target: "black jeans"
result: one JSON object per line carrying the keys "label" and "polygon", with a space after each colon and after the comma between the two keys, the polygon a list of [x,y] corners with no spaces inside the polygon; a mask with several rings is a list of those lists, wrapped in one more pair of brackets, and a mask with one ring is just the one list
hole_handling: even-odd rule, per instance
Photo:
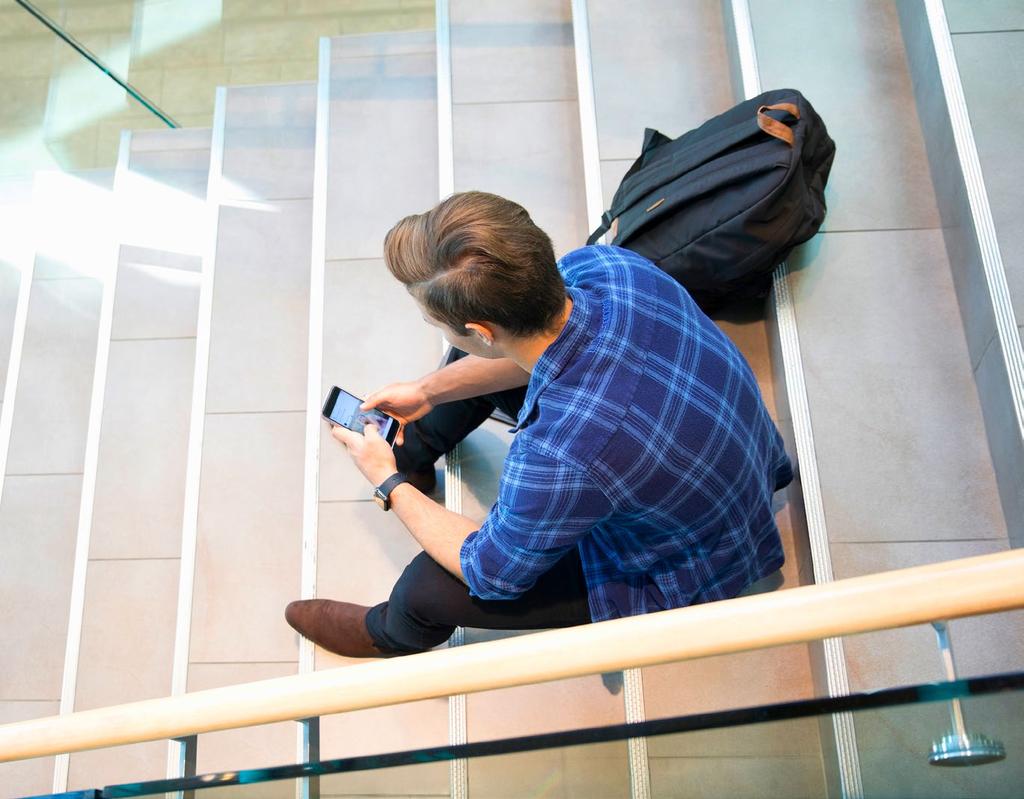
{"label": "black jeans", "polygon": [[[471,597],[466,586],[425,553],[418,555],[406,568],[393,589],[388,601],[371,608],[366,619],[368,632],[379,649],[395,653],[409,653],[427,650],[447,640],[457,626],[507,630],[564,627],[590,623],[586,586],[578,551],[571,550],[529,590],[513,600],[483,600]],[[405,444],[396,450],[398,468],[403,471],[420,470],[430,467],[442,455],[448,452],[488,418],[496,407],[515,419],[525,399],[526,388],[519,388],[457,402],[441,404],[420,420],[405,427]],[[445,361],[450,362],[464,356],[461,351],[453,350]]]}
{"label": "black jeans", "polygon": [[[398,469],[403,472],[418,471],[432,467],[441,456],[449,452],[487,419],[497,408],[515,420],[525,400],[526,386],[440,405],[421,419],[406,426],[403,446],[395,449]],[[451,347],[442,364],[449,364],[466,356],[465,352]]]}

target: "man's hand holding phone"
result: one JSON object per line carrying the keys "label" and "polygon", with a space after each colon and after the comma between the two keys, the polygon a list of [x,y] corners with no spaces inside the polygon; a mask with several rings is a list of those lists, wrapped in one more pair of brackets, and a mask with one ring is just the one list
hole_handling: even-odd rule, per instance
{"label": "man's hand holding phone", "polygon": [[434,408],[421,382],[416,381],[390,384],[370,394],[360,407],[362,411],[377,410],[382,411],[400,420],[403,426],[398,432],[395,441],[395,446],[401,446],[404,442],[404,425],[422,418]]}
{"label": "man's hand holding phone", "polygon": [[336,424],[332,424],[331,435],[346,447],[356,466],[372,485],[377,486],[398,471],[395,456],[390,444],[381,436],[375,424],[367,424],[363,433],[358,433]]}

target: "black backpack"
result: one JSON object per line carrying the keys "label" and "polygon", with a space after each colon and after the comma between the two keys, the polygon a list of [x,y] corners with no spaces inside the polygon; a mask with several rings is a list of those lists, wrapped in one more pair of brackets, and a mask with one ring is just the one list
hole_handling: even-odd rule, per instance
{"label": "black backpack", "polygon": [[625,175],[600,226],[587,241],[592,245],[610,228],[610,243],[639,252],[685,286],[704,311],[711,311],[730,299],[765,295],[771,287],[771,274],[796,245],[810,239],[822,224],[826,209],[823,193],[836,148],[811,104],[795,89],[769,91],[740,104],[674,140],[647,128],[640,156]]}

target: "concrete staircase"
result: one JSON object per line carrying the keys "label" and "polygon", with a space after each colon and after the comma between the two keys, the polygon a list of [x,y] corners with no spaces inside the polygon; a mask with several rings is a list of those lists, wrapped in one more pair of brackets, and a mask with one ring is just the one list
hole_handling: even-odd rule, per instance
{"label": "concrete staircase", "polygon": [[[0,419],[0,630],[0,723],[349,664],[298,639],[283,620],[284,604],[303,595],[380,602],[418,548],[403,527],[371,503],[367,486],[319,420],[320,401],[334,383],[358,394],[432,370],[444,350],[382,263],[383,234],[399,217],[426,209],[451,190],[491,190],[522,203],[563,254],[585,242],[597,195],[606,204],[638,150],[645,125],[676,136],[741,99],[730,19],[719,0],[612,2],[452,0],[438,30],[324,38],[317,82],[220,88],[212,128],[125,134],[117,171],[70,177],[39,175],[32,190],[49,219],[38,251],[6,255],[0,271],[0,363],[13,353]],[[807,502],[798,482],[779,500],[786,556],[784,588],[824,579],[808,533],[807,509],[819,501],[835,578],[1006,549],[1012,543],[1006,520],[1006,460],[992,455],[975,369],[928,162],[899,21],[890,5],[844,0],[815,7],[750,0],[763,86],[797,86],[816,104],[838,145],[824,232],[793,256],[793,293],[821,491]],[[329,758],[567,729],[827,695],[829,676],[821,646],[794,646],[641,670],[631,681],[592,677],[324,718],[319,724],[319,755]],[[756,729],[652,739],[642,759],[624,743],[362,773],[333,779],[323,795],[378,796],[599,796],[650,795],[675,797],[684,783],[711,795],[839,796],[833,727],[807,720],[789,723],[783,736]],[[178,745],[150,744],[0,766],[0,794],[14,796],[164,777]],[[914,629],[847,639],[844,665],[853,691],[941,678],[928,629]],[[751,362],[767,403],[795,454],[797,432],[772,300],[731,309],[717,320]],[[199,736],[199,772],[293,763],[309,753],[300,725],[285,723]],[[463,444],[458,467],[447,470],[447,504],[481,520],[494,500],[509,433],[490,421]],[[866,788],[898,784],[911,792],[928,777],[911,733],[873,719],[856,726]],[[1009,614],[954,623],[964,675],[1019,669],[1024,653],[1021,617]],[[943,725],[939,707],[913,730],[929,742]],[[248,789],[247,796],[292,796],[293,785],[272,783]],[[573,32],[573,6],[589,39],[589,55]],[[465,644],[497,634],[467,629]],[[596,162],[586,163],[587,141],[597,142]]]}

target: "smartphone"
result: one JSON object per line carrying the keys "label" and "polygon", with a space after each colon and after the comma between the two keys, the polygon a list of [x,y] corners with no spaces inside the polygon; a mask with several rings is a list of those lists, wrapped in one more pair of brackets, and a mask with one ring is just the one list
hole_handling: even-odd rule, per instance
{"label": "smartphone", "polygon": [[389,445],[393,445],[401,424],[396,418],[376,409],[366,411],[360,410],[362,400],[334,385],[330,391],[323,407],[322,413],[325,419],[359,433],[363,433],[366,424],[374,424]]}

